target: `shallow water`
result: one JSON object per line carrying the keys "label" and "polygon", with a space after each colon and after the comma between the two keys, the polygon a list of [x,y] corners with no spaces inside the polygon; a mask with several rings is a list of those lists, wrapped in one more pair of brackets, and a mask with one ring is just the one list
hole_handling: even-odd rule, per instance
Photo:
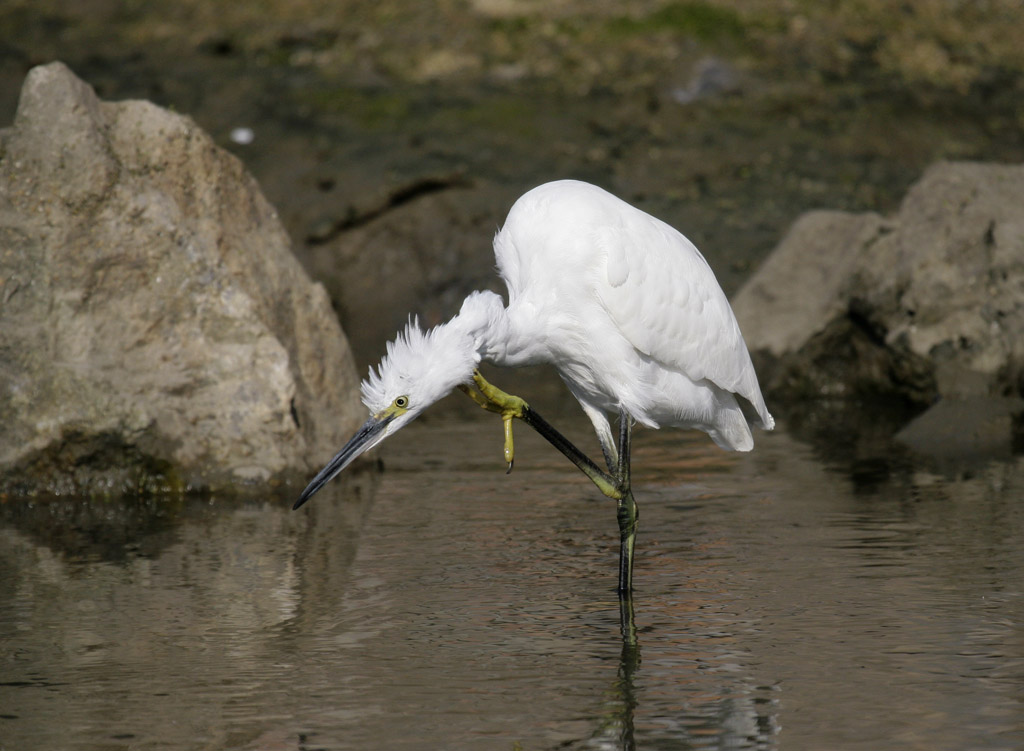
{"label": "shallow water", "polygon": [[691,749],[1010,749],[1024,747],[1024,522],[1021,463],[997,463],[951,478],[902,461],[876,462],[870,472],[828,467],[783,431],[762,436],[751,455],[724,454],[699,435],[638,430],[634,449],[634,487],[641,512],[635,595],[636,648],[623,641],[615,592],[617,541],[614,507],[548,446],[519,428],[515,472],[503,473],[499,426],[484,416],[472,421],[421,420],[389,441],[382,474],[371,465],[334,484],[296,513],[285,498],[262,501],[7,502],[0,507],[0,749]]}

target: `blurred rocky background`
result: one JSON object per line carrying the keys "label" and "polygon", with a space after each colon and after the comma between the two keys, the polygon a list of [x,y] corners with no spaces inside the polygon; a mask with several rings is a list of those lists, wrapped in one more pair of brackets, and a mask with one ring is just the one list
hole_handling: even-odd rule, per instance
{"label": "blurred rocky background", "polygon": [[[236,155],[255,179],[309,276],[322,283],[351,344],[356,369],[363,373],[410,312],[432,325],[451,314],[471,288],[497,287],[489,241],[514,198],[537,183],[564,176],[592,180],[675,225],[699,246],[732,296],[780,243],[791,270],[777,260],[744,291],[743,317],[766,324],[797,309],[818,317],[784,342],[751,324],[750,339],[777,416],[817,438],[837,425],[888,435],[942,397],[1012,399],[1020,394],[1020,348],[1016,343],[1020,222],[1016,175],[965,163],[1018,164],[1024,155],[1024,57],[1019,1],[953,2],[946,0],[811,2],[784,0],[677,2],[639,0],[290,1],[251,3],[7,0],[0,10],[0,123],[14,123],[19,94],[31,68],[59,59],[105,103],[138,98],[187,116],[196,133]],[[1013,401],[998,409],[997,433],[1012,444],[1018,422]],[[778,308],[795,284],[813,284],[818,301]],[[990,290],[994,302],[972,318],[970,300]],[[983,278],[967,294],[951,293],[947,282]],[[310,440],[309,425],[297,412],[290,429]],[[805,257],[821,258],[834,260],[807,276]],[[275,336],[286,350],[291,334],[279,327]],[[7,277],[3,291],[5,307],[14,288]],[[844,213],[803,217],[815,208]],[[101,143],[108,125],[95,128]]]}

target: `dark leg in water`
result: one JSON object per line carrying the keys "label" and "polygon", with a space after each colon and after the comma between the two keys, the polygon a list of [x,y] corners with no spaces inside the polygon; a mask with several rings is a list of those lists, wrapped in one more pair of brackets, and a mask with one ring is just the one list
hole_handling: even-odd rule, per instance
{"label": "dark leg in water", "polygon": [[621,703],[619,714],[619,732],[620,748],[626,751],[631,751],[636,748],[634,737],[634,711],[637,705],[634,683],[634,677],[641,663],[640,649],[636,634],[631,593],[620,593],[619,601],[620,607],[620,626],[622,641],[616,685],[616,692]]}
{"label": "dark leg in water", "polygon": [[635,540],[639,514],[637,505],[632,495],[630,473],[631,427],[631,418],[624,412],[620,412],[618,459],[618,465],[615,469],[615,483],[620,494],[617,500],[617,516],[620,533],[619,593],[624,596],[632,592],[632,580]]}
{"label": "dark leg in water", "polygon": [[521,398],[510,395],[491,385],[478,372],[473,376],[479,392],[466,386],[461,389],[482,407],[502,415],[505,426],[505,455],[511,469],[514,456],[511,429],[511,418],[522,419],[562,453],[590,478],[603,494],[617,501],[617,516],[620,530],[619,601],[620,631],[622,643],[616,689],[621,701],[619,741],[623,751],[633,751],[636,747],[634,739],[634,710],[637,704],[634,687],[634,676],[640,664],[640,651],[634,617],[632,594],[633,555],[638,517],[638,510],[631,491],[630,470],[631,420],[624,412],[620,412],[618,455],[614,462],[609,459],[609,451],[604,447],[608,472],[603,470],[538,414]]}

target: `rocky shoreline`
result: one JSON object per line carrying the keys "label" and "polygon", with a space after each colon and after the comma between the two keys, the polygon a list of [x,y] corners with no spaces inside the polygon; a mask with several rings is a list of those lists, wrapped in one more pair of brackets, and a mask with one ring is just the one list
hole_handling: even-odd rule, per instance
{"label": "rocky shoreline", "polygon": [[[577,81],[582,91],[567,97],[565,70],[546,80],[542,60],[557,60],[572,22],[551,22],[553,50],[519,71],[497,57],[424,55],[366,80],[328,75],[325,52],[343,48],[337,37],[297,35],[283,67],[295,76],[270,78],[270,89],[308,130],[269,114],[248,141],[231,139],[254,80],[239,72],[239,99],[196,99],[197,117],[211,129],[145,101],[100,101],[90,83],[121,100],[127,78],[101,73],[80,79],[58,62],[32,69],[14,123],[0,135],[3,252],[0,273],[4,443],[0,450],[0,493],[182,492],[285,480],[320,464],[360,417],[355,363],[371,362],[411,311],[432,324],[450,315],[470,288],[497,288],[488,241],[513,199],[533,182],[567,174],[599,182],[684,230],[707,255],[727,291],[738,290],[736,308],[775,411],[795,425],[821,415],[815,435],[826,434],[834,406],[864,414],[862,399],[892,402],[891,434],[917,412],[933,407],[899,436],[924,453],[957,453],[965,437],[985,455],[1003,455],[1019,444],[1021,378],[1019,165],[956,161],[925,168],[929,155],[1019,159],[1024,141],[1002,101],[1020,84],[1011,57],[1001,61],[1002,83],[988,96],[980,67],[933,67],[932,100],[903,116],[907,134],[869,129],[852,114],[885,112],[887,99],[855,99],[839,107],[850,132],[817,117],[835,103],[784,81],[769,86],[752,61],[751,32],[742,26],[704,38],[688,14],[675,19],[657,10],[644,21],[615,20],[580,31],[581,51],[599,45],[617,28],[621,43]],[[955,96],[963,97],[989,96],[990,117],[977,122],[953,109],[949,136],[927,114]],[[225,37],[194,42],[222,67],[264,53]],[[520,26],[494,15],[488,39],[536,44],[537,28]],[[862,157],[834,162],[825,144]],[[604,69],[619,71],[615,86],[601,88]],[[794,213],[812,203],[844,209]],[[900,201],[914,169],[924,174]],[[222,94],[230,79],[219,79],[209,91]]]}

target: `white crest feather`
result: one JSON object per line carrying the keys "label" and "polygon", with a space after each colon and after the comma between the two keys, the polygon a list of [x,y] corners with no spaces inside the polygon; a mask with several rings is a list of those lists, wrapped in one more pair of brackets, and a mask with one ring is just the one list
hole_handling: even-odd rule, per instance
{"label": "white crest feather", "polygon": [[410,411],[418,412],[441,398],[461,383],[468,382],[479,360],[473,336],[458,325],[459,317],[426,331],[420,328],[418,318],[411,316],[408,325],[387,345],[386,353],[376,371],[371,367],[367,378],[361,385],[362,400],[374,415],[392,403],[397,396],[408,396],[410,403]]}

